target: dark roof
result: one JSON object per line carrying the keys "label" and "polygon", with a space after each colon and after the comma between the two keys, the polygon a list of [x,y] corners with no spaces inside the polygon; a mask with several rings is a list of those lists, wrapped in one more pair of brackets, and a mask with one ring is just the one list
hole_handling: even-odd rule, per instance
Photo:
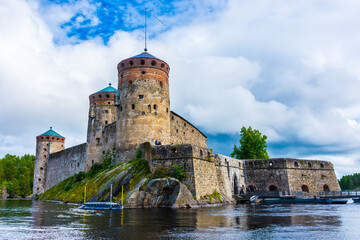
{"label": "dark roof", "polygon": [[206,138],[208,137],[197,128],[192,124],[185,119],[179,115],[172,111],[171,112],[171,113],[180,118],[193,127],[197,130]]}
{"label": "dark roof", "polygon": [[53,130],[52,131],[52,127],[49,128],[51,129],[40,135],[41,136],[51,136],[60,137],[64,137],[62,136]]}
{"label": "dark roof", "polygon": [[106,92],[118,92],[117,89],[111,86],[111,83],[109,83],[109,86],[95,93]]}
{"label": "dark roof", "polygon": [[147,52],[143,52],[143,53],[137,55],[130,58],[152,58],[160,60],[160,59],[152,55]]}

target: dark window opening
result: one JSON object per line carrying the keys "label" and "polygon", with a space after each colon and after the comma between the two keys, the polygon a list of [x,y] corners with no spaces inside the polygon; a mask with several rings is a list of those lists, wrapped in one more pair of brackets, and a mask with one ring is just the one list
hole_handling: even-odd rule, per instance
{"label": "dark window opening", "polygon": [[43,167],[40,167],[40,170],[43,170]]}
{"label": "dark window opening", "polygon": [[163,67],[165,66],[163,62],[161,65],[161,68],[165,68]]}
{"label": "dark window opening", "polygon": [[120,108],[120,111],[124,110],[123,109],[122,105]]}
{"label": "dark window opening", "polygon": [[155,66],[156,65],[156,61],[153,60],[151,63],[152,66]]}
{"label": "dark window opening", "polygon": [[140,73],[145,74],[147,72],[144,70]]}
{"label": "dark window opening", "polygon": [[108,94],[106,94],[106,98],[110,98],[110,95]]}
{"label": "dark window opening", "polygon": [[135,104],[132,104],[132,110],[136,109],[135,108]]}
{"label": "dark window opening", "polygon": [[129,82],[129,85],[133,84],[132,83],[131,79]]}
{"label": "dark window opening", "polygon": [[157,105],[155,103],[153,107],[155,111],[156,109],[157,111]]}
{"label": "dark window opening", "polygon": [[310,167],[312,166],[311,163],[308,163],[308,167],[312,168]]}
{"label": "dark window opening", "polygon": [[96,105],[96,103],[93,104]]}
{"label": "dark window opening", "polygon": [[92,166],[94,164],[94,160],[92,160]]}
{"label": "dark window opening", "polygon": [[47,151],[46,147],[45,149],[44,147],[44,151]]}
{"label": "dark window opening", "polygon": [[106,119],[105,124],[108,124],[108,121]]}
{"label": "dark window opening", "polygon": [[269,187],[269,191],[278,191],[278,190],[277,186],[273,185],[270,185]]}
{"label": "dark window opening", "polygon": [[105,151],[103,151],[103,154],[105,154]]}
{"label": "dark window opening", "polygon": [[140,64],[143,65],[145,64],[145,60],[141,59]]}
{"label": "dark window opening", "polygon": [[102,98],[102,95],[98,95],[98,98]]}
{"label": "dark window opening", "polygon": [[186,123],[184,123],[184,127],[186,127]]}
{"label": "dark window opening", "polygon": [[108,110],[105,110],[105,113],[108,113]]}
{"label": "dark window opening", "polygon": [[326,183],[323,187],[323,191],[328,192],[330,192],[330,189],[328,185]]}
{"label": "dark window opening", "polygon": [[100,138],[96,138],[97,145],[99,146],[100,144]]}
{"label": "dark window opening", "polygon": [[174,120],[174,117],[172,115],[171,120]]}
{"label": "dark window opening", "polygon": [[249,186],[248,187],[249,191],[252,192],[256,191],[256,186],[252,185],[251,185]]}
{"label": "dark window opening", "polygon": [[47,156],[47,155],[43,155],[45,159]]}
{"label": "dark window opening", "polygon": [[194,130],[192,130],[192,133],[194,133]]}
{"label": "dark window opening", "polygon": [[39,181],[41,181],[40,177],[38,180]]}
{"label": "dark window opening", "polygon": [[166,113],[168,113],[168,108],[166,108]]}
{"label": "dark window opening", "polygon": [[160,81],[160,86],[163,87],[163,82]]}
{"label": "dark window opening", "polygon": [[121,63],[121,67],[123,68],[124,67],[124,63]]}
{"label": "dark window opening", "polygon": [[49,137],[46,137],[46,139],[49,139]]}
{"label": "dark window opening", "polygon": [[112,102],[108,102],[109,106],[111,103]]}
{"label": "dark window opening", "polygon": [[59,138],[56,139],[59,140]]}
{"label": "dark window opening", "polygon": [[134,62],[133,61],[129,61],[129,65],[132,66],[133,66]]}
{"label": "dark window opening", "polygon": [[157,116],[157,112],[154,112],[154,115]]}
{"label": "dark window opening", "polygon": [[151,105],[148,105],[148,112],[151,113]]}
{"label": "dark window opening", "polygon": [[41,139],[44,139],[42,136]]}
{"label": "dark window opening", "polygon": [[324,168],[324,163],[320,163],[320,167],[323,168]]}
{"label": "dark window opening", "polygon": [[142,112],[142,115],[145,115],[145,112]]}
{"label": "dark window opening", "polygon": [[203,156],[203,152],[200,148],[200,156]]}
{"label": "dark window opening", "polygon": [[178,129],[176,129],[176,133],[178,133]]}
{"label": "dark window opening", "polygon": [[294,162],[294,166],[297,167],[299,166],[298,162]]}
{"label": "dark window opening", "polygon": [[309,192],[309,189],[307,185],[302,185],[302,187],[301,188],[303,192]]}
{"label": "dark window opening", "polygon": [[80,165],[79,161],[77,164],[77,167],[81,166]]}
{"label": "dark window opening", "polygon": [[139,98],[137,99],[142,100],[144,97],[144,95],[139,95]]}

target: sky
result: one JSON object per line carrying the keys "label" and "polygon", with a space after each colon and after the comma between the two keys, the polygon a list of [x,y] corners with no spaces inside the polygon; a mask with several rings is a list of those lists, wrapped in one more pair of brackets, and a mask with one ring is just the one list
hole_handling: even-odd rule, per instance
{"label": "sky", "polygon": [[66,138],[66,146],[70,147],[86,141],[89,95],[106,87],[110,83],[117,87],[117,62],[140,53],[144,50],[144,8],[148,9],[148,52],[170,64],[170,85],[171,109],[195,125],[208,136],[208,147],[219,153],[230,155],[234,144],[238,144],[241,126],[248,126],[257,129],[268,137],[268,151],[271,158],[284,157],[305,159],[326,160],[333,162],[338,177],[360,171],[360,22],[360,1],[314,0],[293,1],[283,0],[170,0],[127,0],[78,0],[0,0],[0,158],[8,154],[18,155],[35,154],[36,137],[51,127]]}

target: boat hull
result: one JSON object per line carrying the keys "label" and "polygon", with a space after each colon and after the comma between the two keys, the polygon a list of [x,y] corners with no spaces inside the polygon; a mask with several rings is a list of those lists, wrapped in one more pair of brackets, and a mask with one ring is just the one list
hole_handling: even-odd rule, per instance
{"label": "boat hull", "polygon": [[123,206],[121,204],[110,202],[86,202],[88,203],[84,203],[80,208],[80,209],[87,210],[119,210],[123,209]]}

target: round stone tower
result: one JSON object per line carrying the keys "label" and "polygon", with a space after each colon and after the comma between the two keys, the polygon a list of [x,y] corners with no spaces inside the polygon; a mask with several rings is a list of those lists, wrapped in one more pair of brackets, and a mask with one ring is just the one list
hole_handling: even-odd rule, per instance
{"label": "round stone tower", "polygon": [[[109,82],[109,86],[97,92],[90,95],[89,98],[90,103],[88,123],[87,140],[86,165],[86,171],[88,171],[94,163],[102,163],[106,149],[107,150],[113,146],[109,146],[109,138],[105,139],[104,131],[105,127],[115,122],[117,115],[117,109],[114,103],[115,98],[118,92],[117,89],[111,86]],[[110,138],[115,144],[115,137]],[[114,132],[114,136],[116,135]]]}
{"label": "round stone tower", "polygon": [[59,151],[64,150],[65,141],[65,137],[62,136],[56,132],[50,126],[50,130],[36,137],[37,142],[36,147],[36,155],[34,171],[33,194],[39,194],[43,193],[46,189],[46,182],[47,166],[50,153],[51,154]]}
{"label": "round stone tower", "polygon": [[170,140],[170,110],[169,87],[169,65],[165,62],[146,52],[140,54],[122,61],[118,65],[118,89],[120,96],[118,108],[117,135],[118,146],[120,150],[123,150],[135,147],[140,143],[153,140],[157,140],[164,144],[168,144]]}

